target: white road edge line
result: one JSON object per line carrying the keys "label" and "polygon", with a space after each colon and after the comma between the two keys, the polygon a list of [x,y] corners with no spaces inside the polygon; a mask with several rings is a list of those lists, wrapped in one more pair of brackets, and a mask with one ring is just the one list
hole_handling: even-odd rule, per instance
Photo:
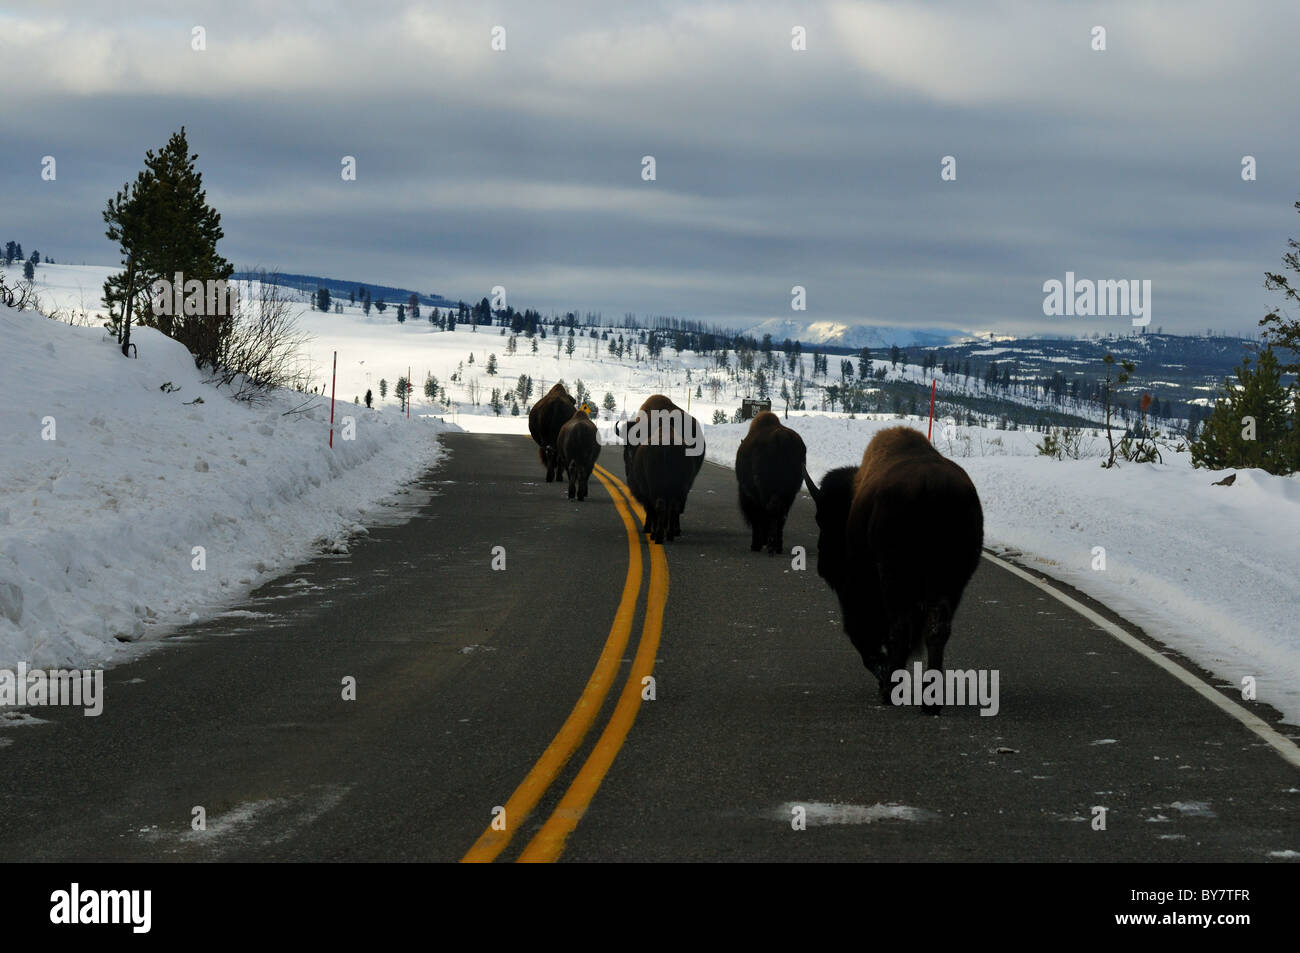
{"label": "white road edge line", "polygon": [[1281,757],[1294,767],[1300,768],[1300,747],[1277,731],[1269,724],[1210,685],[1188,670],[1133,636],[1091,609],[1017,566],[984,551],[984,558],[1020,577],[1047,593],[1133,650],[1168,672],[1238,721],[1276,750]]}

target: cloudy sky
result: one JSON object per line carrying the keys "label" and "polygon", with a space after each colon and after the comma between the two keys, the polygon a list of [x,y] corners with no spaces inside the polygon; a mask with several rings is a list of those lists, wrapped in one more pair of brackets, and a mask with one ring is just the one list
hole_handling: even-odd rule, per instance
{"label": "cloudy sky", "polygon": [[[1278,299],[1263,289],[1263,271],[1279,268],[1287,237],[1300,235],[1300,120],[1295,83],[1298,2],[967,2],[693,3],[655,2],[300,3],[91,1],[9,4],[0,14],[0,235],[69,263],[115,264],[100,214],[108,197],[139,170],[144,155],[184,124],[226,234],[220,250],[238,267],[264,266],[476,299],[502,284],[512,305],[747,321],[776,317],[1004,332],[1126,331],[1128,318],[1044,317],[1042,284],[1051,278],[1150,279],[1153,330],[1250,332]],[[791,312],[792,286],[807,288],[807,312]],[[1255,157],[1258,180],[1242,181],[1242,156]],[[356,156],[356,181],[341,178],[342,156]],[[956,158],[956,181],[941,180],[941,160]],[[57,179],[41,180],[44,156],[57,159]],[[642,180],[643,156],[654,156],[656,180]],[[794,28],[804,28],[807,50],[791,49]],[[504,27],[505,50],[492,50],[493,28]],[[1095,26],[1105,27],[1105,51],[1093,50]],[[194,27],[203,27],[207,49],[193,50]]]}

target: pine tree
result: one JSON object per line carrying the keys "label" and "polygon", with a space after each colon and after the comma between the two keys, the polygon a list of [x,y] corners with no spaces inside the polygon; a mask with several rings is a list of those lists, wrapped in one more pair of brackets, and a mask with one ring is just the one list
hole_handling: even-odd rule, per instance
{"label": "pine tree", "polygon": [[1300,468],[1295,419],[1288,420],[1288,412],[1294,412],[1299,401],[1281,382],[1281,369],[1272,348],[1266,346],[1259,354],[1255,369],[1251,369],[1251,359],[1247,356],[1236,370],[1237,385],[1225,379],[1224,388],[1204,424],[1200,439],[1191,446],[1193,465],[1212,469],[1237,468],[1259,468],[1275,474],[1291,473]]}
{"label": "pine tree", "polygon": [[371,390],[367,389],[364,399],[365,406],[369,409],[372,408],[373,402],[373,395]]}
{"label": "pine tree", "polygon": [[197,154],[190,154],[184,127],[156,154],[151,149],[145,156],[145,169],[108,201],[103,217],[109,239],[118,243],[125,271],[107,278],[102,295],[110,310],[108,326],[119,332],[124,355],[128,352],[131,317],[155,326],[187,347],[199,366],[216,364],[233,329],[233,314],[152,315],[149,296],[154,281],[172,281],[179,272],[185,281],[228,280],[234,267],[216,252],[216,244],[223,236],[219,213],[207,204],[201,175],[196,168]]}
{"label": "pine tree", "polygon": [[382,399],[386,398],[388,386],[386,379],[381,379],[379,383],[380,397]]}
{"label": "pine tree", "polygon": [[[1276,308],[1258,323],[1265,328],[1265,336],[1272,346],[1290,352],[1291,358],[1300,358],[1300,318],[1286,318]],[[1281,272],[1266,272],[1265,287],[1269,290],[1282,291],[1284,302],[1288,301],[1295,305],[1300,305],[1300,285],[1293,285],[1288,277]],[[1300,274],[1300,241],[1289,239],[1288,246],[1291,250],[1282,256],[1286,269]],[[1300,374],[1300,361],[1294,360],[1279,366],[1283,373]],[[1296,201],[1295,208],[1300,212],[1300,201]]]}
{"label": "pine tree", "polygon": [[405,306],[399,303],[397,309],[396,318],[399,323],[405,323],[406,317]]}
{"label": "pine tree", "polygon": [[30,260],[25,261],[23,270],[24,278],[29,281],[34,280],[35,274],[35,267],[33,261],[29,259]]}
{"label": "pine tree", "polygon": [[486,369],[486,373],[489,375],[497,375],[497,360],[494,353],[490,353]]}

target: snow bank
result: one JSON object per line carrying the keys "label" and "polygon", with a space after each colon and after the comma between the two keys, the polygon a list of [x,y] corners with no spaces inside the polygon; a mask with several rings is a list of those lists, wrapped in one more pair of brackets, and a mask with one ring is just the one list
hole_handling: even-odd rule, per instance
{"label": "snow bank", "polygon": [[[960,427],[947,431],[936,421],[934,445],[969,471],[984,506],[986,546],[1022,551],[1021,561],[1084,591],[1234,686],[1246,675],[1257,678],[1259,699],[1281,710],[1287,722],[1300,725],[1300,574],[1296,570],[1300,521],[1300,476],[1277,477],[1258,470],[1238,471],[1233,487],[1211,486],[1222,474],[1192,469],[1188,454],[1166,454],[1164,465],[1126,465],[1102,471],[1098,458],[1058,461],[1036,455],[1037,433]],[[817,479],[833,467],[858,464],[869,438],[881,428],[904,423],[926,432],[926,420],[842,419],[792,416],[785,422],[801,434],[808,448],[810,473]],[[707,459],[730,467],[748,424],[706,427]],[[1105,569],[1094,569],[1094,547],[1105,548]]]}
{"label": "snow bank", "polygon": [[[12,668],[21,661],[40,666],[78,667],[115,660],[131,642],[155,640],[172,625],[212,614],[244,598],[255,586],[323,548],[339,549],[349,532],[376,515],[375,503],[400,489],[438,458],[437,433],[450,427],[339,402],[336,414],[355,417],[355,439],[328,442],[329,400],[285,392],[258,408],[234,401],[202,380],[185,348],[150,328],[132,331],[140,359],[126,360],[101,328],[76,327],[0,306],[0,448],[0,667]],[[206,568],[197,570],[195,548],[202,547]],[[297,413],[284,413],[305,401],[310,405]]]}

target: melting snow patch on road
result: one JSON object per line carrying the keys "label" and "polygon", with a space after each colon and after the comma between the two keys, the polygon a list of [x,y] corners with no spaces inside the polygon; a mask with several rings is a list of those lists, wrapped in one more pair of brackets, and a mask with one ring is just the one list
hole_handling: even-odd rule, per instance
{"label": "melting snow patch on road", "polygon": [[1180,801],[1175,801],[1168,806],[1178,811],[1185,817],[1201,817],[1212,818],[1218,816],[1210,808],[1209,802],[1195,801],[1184,802]]}
{"label": "melting snow patch on road", "polygon": [[1296,859],[1300,858],[1300,851],[1291,850],[1282,850],[1270,851],[1267,856],[1272,858],[1287,859]]}
{"label": "melting snow patch on road", "polygon": [[938,819],[938,815],[924,809],[895,804],[860,805],[822,802],[787,802],[774,812],[774,818],[787,822],[793,817],[796,809],[803,808],[808,825],[848,825],[867,824],[885,820],[922,821]]}

